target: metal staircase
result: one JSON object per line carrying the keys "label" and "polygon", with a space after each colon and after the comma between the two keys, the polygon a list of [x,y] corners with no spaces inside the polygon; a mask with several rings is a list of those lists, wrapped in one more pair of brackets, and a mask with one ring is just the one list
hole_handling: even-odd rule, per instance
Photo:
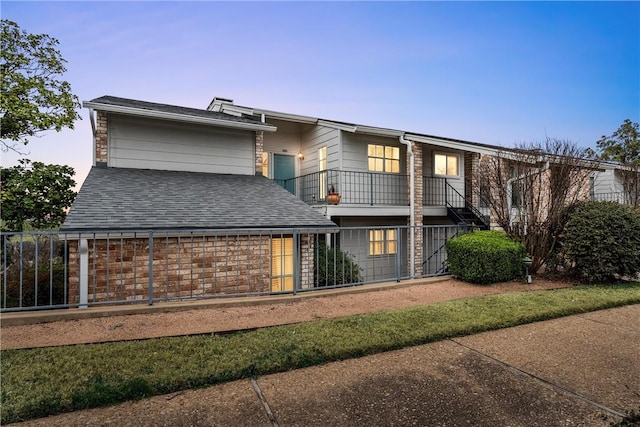
{"label": "metal staircase", "polygon": [[471,203],[454,188],[448,183],[446,183],[446,198],[447,216],[457,224],[461,224],[482,230],[490,230],[490,222],[488,216],[484,215]]}

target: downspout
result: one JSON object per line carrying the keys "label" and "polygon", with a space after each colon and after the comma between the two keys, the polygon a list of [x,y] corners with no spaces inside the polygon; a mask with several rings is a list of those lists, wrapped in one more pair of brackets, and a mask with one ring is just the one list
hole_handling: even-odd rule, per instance
{"label": "downspout", "polygon": [[409,154],[409,174],[410,186],[409,190],[410,220],[410,231],[409,235],[410,255],[410,277],[415,279],[415,232],[414,228],[415,226],[415,195],[414,178],[415,174],[414,167],[415,162],[414,159],[414,154],[412,150],[411,141],[405,139],[402,134],[399,138],[399,142],[407,146],[407,151]]}
{"label": "downspout", "polygon": [[92,149],[93,157],[93,163],[94,167],[96,163],[96,125],[94,116],[94,112],[93,108],[89,108],[89,116],[92,130],[93,142],[93,151]]}

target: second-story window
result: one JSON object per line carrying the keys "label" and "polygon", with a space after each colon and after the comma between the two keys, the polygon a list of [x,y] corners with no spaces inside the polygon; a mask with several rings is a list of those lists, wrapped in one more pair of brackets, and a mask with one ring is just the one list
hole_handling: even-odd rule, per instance
{"label": "second-story window", "polygon": [[368,171],[381,172],[400,173],[400,151],[399,147],[369,144],[368,147]]}
{"label": "second-story window", "polygon": [[459,176],[458,165],[458,156],[454,154],[434,154],[434,175],[447,176]]}

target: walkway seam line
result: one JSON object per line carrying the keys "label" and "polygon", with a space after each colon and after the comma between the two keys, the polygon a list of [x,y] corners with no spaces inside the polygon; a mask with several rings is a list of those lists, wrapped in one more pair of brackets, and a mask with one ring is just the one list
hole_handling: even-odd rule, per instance
{"label": "walkway seam line", "polygon": [[611,414],[620,417],[624,418],[627,416],[624,414],[594,401],[571,390],[555,384],[535,375],[508,364],[496,358],[477,350],[454,339],[448,339],[452,342],[467,349],[472,352],[498,364],[503,367],[514,372],[525,376],[543,385],[556,391],[587,403]]}
{"label": "walkway seam line", "polygon": [[[630,331],[634,333],[640,333],[640,330],[623,325],[620,325],[590,318],[586,315],[594,313],[598,311],[593,312],[583,313],[575,316],[579,318],[591,322],[615,328],[619,328]],[[627,307],[630,305],[626,305],[628,306],[616,307],[617,308]]]}
{"label": "walkway seam line", "polygon": [[253,388],[258,398],[262,404],[266,412],[267,416],[271,422],[274,427],[280,427],[278,422],[275,416],[272,412],[256,380],[252,378],[250,380]]}

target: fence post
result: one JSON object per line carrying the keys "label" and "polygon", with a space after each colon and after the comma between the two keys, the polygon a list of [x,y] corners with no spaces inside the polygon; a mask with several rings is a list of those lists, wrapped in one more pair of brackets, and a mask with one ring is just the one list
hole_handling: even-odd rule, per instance
{"label": "fence post", "polygon": [[89,285],[88,287],[89,276],[88,271],[89,267],[88,252],[88,239],[79,239],[79,252],[80,256],[79,277],[79,308],[88,308],[88,293]]}
{"label": "fence post", "polygon": [[153,247],[153,231],[149,231],[149,255],[148,263],[149,273],[148,284],[149,288],[148,291],[149,305],[153,305]]}
{"label": "fence post", "polygon": [[370,205],[373,206],[374,204],[374,182],[373,173],[369,173],[370,179]]}
{"label": "fence post", "polygon": [[448,206],[448,183],[446,177],[444,180],[444,188],[445,202],[445,206]]}
{"label": "fence post", "polygon": [[[396,234],[397,240],[395,261],[396,267],[396,281],[399,282],[401,281],[402,269],[402,248],[404,248],[404,244],[402,241],[401,228],[399,225],[396,229]],[[408,227],[409,232],[411,232],[411,226]]]}
{"label": "fence post", "polygon": [[301,270],[300,265],[301,260],[299,246],[300,242],[299,241],[299,236],[296,230],[294,228],[293,233],[293,259],[294,263],[293,268],[294,266],[293,272],[294,276],[293,287],[293,294],[296,295],[298,289],[300,289]]}

